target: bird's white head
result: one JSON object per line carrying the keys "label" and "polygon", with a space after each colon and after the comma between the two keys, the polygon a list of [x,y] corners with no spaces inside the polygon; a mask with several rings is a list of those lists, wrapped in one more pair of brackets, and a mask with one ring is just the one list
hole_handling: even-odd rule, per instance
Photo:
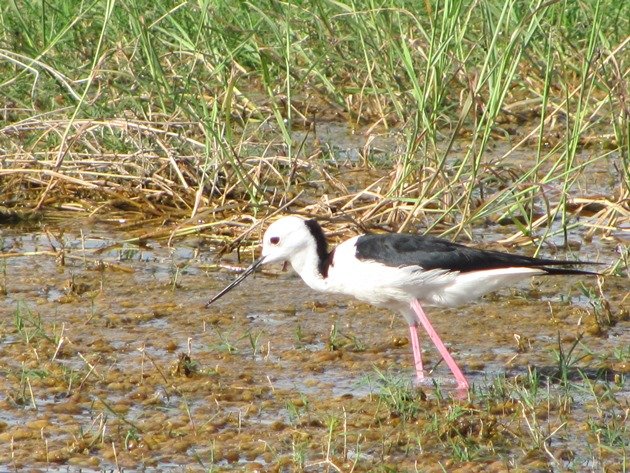
{"label": "bird's white head", "polygon": [[291,261],[293,256],[310,246],[314,246],[314,241],[304,219],[294,216],[287,216],[276,221],[270,225],[264,235],[262,245],[262,258],[264,263],[285,262]]}
{"label": "bird's white head", "polygon": [[271,224],[265,233],[263,239],[262,256],[251,265],[236,279],[210,300],[205,306],[208,306],[238,285],[249,275],[253,273],[260,265],[278,262],[289,262],[310,287],[323,289],[321,275],[318,271],[318,266],[327,254],[327,244],[321,228],[314,220],[307,220],[294,216],[286,216]]}

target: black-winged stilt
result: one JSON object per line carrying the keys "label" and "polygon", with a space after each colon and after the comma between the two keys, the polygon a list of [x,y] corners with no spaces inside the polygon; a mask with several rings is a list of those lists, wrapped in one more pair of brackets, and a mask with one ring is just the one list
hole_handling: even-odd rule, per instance
{"label": "black-winged stilt", "polygon": [[321,227],[315,220],[307,220],[294,216],[280,218],[270,225],[263,237],[262,255],[236,279],[208,302],[206,307],[231,290],[263,264],[288,261],[307,285],[319,291],[349,295],[376,306],[398,311],[408,321],[417,380],[422,381],[424,376],[417,326],[418,322],[422,325],[455,377],[459,389],[469,389],[467,380],[427,318],[422,306],[454,307],[527,277],[548,274],[598,274],[578,269],[550,267],[559,265],[594,264],[589,262],[544,259],[473,248],[434,237],[408,234],[368,234],[348,239],[329,252],[327,242]]}

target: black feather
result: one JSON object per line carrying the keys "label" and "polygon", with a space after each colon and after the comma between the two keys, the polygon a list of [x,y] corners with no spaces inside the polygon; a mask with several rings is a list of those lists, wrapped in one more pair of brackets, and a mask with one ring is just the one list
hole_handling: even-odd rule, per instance
{"label": "black feather", "polygon": [[497,251],[476,249],[431,236],[427,236],[404,234],[377,234],[360,236],[356,244],[356,257],[360,260],[370,260],[379,262],[387,266],[399,267],[408,266],[419,266],[426,270],[437,269],[465,272],[513,267],[539,267],[549,274],[598,274],[591,272],[568,268],[547,268],[547,266],[586,264],[600,264],[591,262],[546,259],[506,253]]}
{"label": "black feather", "polygon": [[327,241],[324,233],[321,227],[315,219],[305,220],[305,224],[316,242],[316,246],[319,263],[318,268],[321,275],[325,278],[328,276],[328,269],[332,263],[332,255],[334,254],[334,250],[329,255]]}

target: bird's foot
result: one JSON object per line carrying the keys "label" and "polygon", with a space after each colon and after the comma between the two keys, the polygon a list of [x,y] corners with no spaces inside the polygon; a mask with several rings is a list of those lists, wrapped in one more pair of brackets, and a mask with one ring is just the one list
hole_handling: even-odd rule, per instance
{"label": "bird's foot", "polygon": [[456,399],[460,400],[464,400],[468,398],[469,388],[468,384],[463,385],[459,383],[453,394],[453,398]]}
{"label": "bird's foot", "polygon": [[416,387],[429,387],[433,386],[433,378],[429,376],[424,376],[426,375],[422,374],[421,375],[417,373],[413,380],[413,386]]}
{"label": "bird's foot", "polygon": [[463,400],[467,399],[470,388],[468,382],[462,382],[456,381],[454,384],[452,379],[444,380],[442,382],[438,382],[437,378],[427,375],[423,375],[422,377],[418,376],[414,377],[412,384],[414,388],[422,388],[426,389],[437,388],[445,392],[449,392],[454,399]]}

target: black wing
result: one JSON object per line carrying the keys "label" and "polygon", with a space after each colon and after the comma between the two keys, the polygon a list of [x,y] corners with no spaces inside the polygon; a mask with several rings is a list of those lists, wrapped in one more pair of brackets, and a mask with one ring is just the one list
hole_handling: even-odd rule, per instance
{"label": "black wing", "polygon": [[550,274],[598,274],[591,272],[573,269],[561,268],[546,268],[545,266],[556,265],[599,264],[590,262],[544,259],[506,253],[497,251],[476,249],[431,236],[427,236],[404,234],[376,234],[362,236],[357,239],[356,248],[356,257],[361,260],[373,260],[388,266],[398,267],[416,265],[426,270],[437,269],[465,272],[512,267],[540,267]]}

